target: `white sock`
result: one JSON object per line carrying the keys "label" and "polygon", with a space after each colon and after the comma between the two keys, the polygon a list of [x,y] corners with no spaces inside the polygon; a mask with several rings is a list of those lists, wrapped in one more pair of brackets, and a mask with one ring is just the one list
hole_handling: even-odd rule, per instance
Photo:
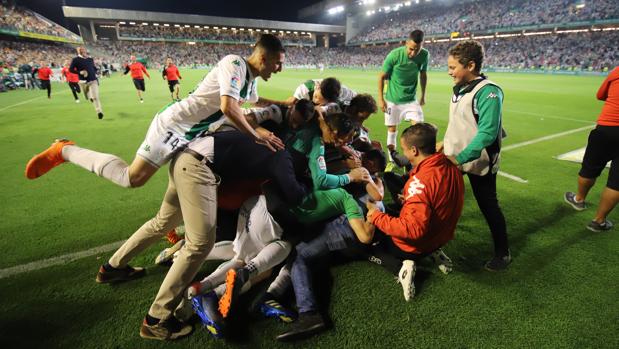
{"label": "white sock", "polygon": [[290,275],[291,263],[287,263],[284,267],[281,268],[279,273],[272,283],[268,286],[267,292],[277,297],[281,297],[291,285],[291,279]]}
{"label": "white sock", "polygon": [[62,157],[66,160],[115,183],[120,186],[127,188],[131,187],[129,176],[129,167],[123,160],[116,156],[111,154],[101,153],[73,145],[68,145],[63,147],[62,152]]}
{"label": "white sock", "polygon": [[[396,132],[388,131],[387,134],[387,149],[391,145],[396,146],[397,130]],[[393,160],[390,153],[389,148],[387,151],[388,160],[391,161]]]}
{"label": "white sock", "polygon": [[277,240],[270,243],[261,250],[246,266],[250,273],[250,277],[260,274],[271,269],[285,260],[289,254],[292,248],[291,244],[289,242],[281,240]]}
{"label": "white sock", "polygon": [[233,259],[223,263],[213,272],[204,279],[200,281],[200,289],[204,291],[205,290],[209,290],[214,288],[225,283],[226,277],[228,270],[242,267],[244,265],[243,261],[237,259]]}

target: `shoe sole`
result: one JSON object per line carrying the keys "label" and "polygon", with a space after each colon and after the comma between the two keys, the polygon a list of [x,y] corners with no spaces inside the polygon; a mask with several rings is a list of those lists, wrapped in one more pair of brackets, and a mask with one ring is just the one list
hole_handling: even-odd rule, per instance
{"label": "shoe sole", "polygon": [[282,335],[276,337],[276,340],[283,342],[286,342],[299,340],[307,338],[312,336],[320,332],[326,328],[326,326],[323,322],[322,324],[318,324],[313,326],[309,328],[305,331],[301,333],[297,333],[286,336]]}
{"label": "shoe sole", "polygon": [[586,228],[591,231],[594,232],[604,232],[608,231],[612,229],[612,227],[611,227],[607,229],[598,229],[591,227],[588,225],[587,224]]}
{"label": "shoe sole", "polygon": [[406,295],[404,292],[404,287],[402,283],[403,282],[408,278],[408,275],[405,276],[401,278],[399,274],[398,276],[398,282],[400,282],[402,287],[403,287],[403,295],[406,301],[408,302],[414,298],[415,294],[415,290],[414,279],[416,272],[416,266],[414,262],[413,262],[410,274],[411,281],[410,282],[410,291],[407,299]]}
{"label": "shoe sole", "polygon": [[192,327],[187,333],[175,334],[170,335],[170,337],[162,337],[154,335],[150,332],[146,332],[145,328],[141,328],[140,331],[140,337],[146,339],[150,339],[164,341],[168,341],[180,339],[190,335],[193,331]]}
{"label": "shoe sole", "polygon": [[226,289],[224,295],[220,298],[219,305],[219,310],[223,318],[227,318],[229,314],[231,306],[233,293],[235,285],[236,277],[236,272],[234,269],[230,269],[226,275]]}
{"label": "shoe sole", "polygon": [[192,301],[192,306],[195,312],[200,318],[204,326],[210,334],[214,337],[218,339],[223,338],[223,326],[218,324],[208,316],[208,314],[206,310],[202,304],[199,304],[199,300],[194,298]]}
{"label": "shoe sole", "polygon": [[566,196],[564,194],[564,201],[568,204],[574,209],[577,211],[582,211],[586,210],[586,205],[585,207],[581,207],[575,206],[575,204],[568,200]]}

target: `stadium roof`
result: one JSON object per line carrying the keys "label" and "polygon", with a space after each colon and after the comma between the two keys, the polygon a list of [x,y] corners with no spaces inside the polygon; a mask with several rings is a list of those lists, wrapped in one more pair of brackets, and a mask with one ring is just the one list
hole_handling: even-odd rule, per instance
{"label": "stadium roof", "polygon": [[115,9],[63,6],[62,8],[65,17],[73,20],[79,23],[94,22],[124,21],[174,23],[179,24],[214,25],[234,27],[259,28],[285,30],[304,31],[318,33],[345,33],[345,26],[292,22],[252,19],[221,17],[187,14],[144,11],[120,10]]}

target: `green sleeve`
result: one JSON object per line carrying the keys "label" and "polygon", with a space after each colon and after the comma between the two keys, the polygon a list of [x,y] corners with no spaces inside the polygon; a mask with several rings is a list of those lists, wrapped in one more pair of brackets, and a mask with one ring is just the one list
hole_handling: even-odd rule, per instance
{"label": "green sleeve", "polygon": [[342,201],[343,207],[344,212],[348,219],[353,219],[357,218],[362,219],[364,218],[362,211],[358,204],[352,195],[342,189],[345,196]]}
{"label": "green sleeve", "polygon": [[308,157],[308,163],[312,178],[313,186],[315,190],[340,188],[346,185],[351,181],[348,175],[336,175],[328,174],[325,159],[325,150],[321,140],[320,136],[316,135],[311,140],[311,148]]}
{"label": "green sleeve", "polygon": [[383,72],[390,76],[392,74],[393,68],[395,64],[395,51],[391,51],[387,56],[384,61],[382,69],[383,69]]}
{"label": "green sleeve", "polygon": [[478,129],[477,133],[470,143],[456,158],[459,164],[463,164],[475,160],[479,158],[483,149],[489,146],[495,141],[501,130],[501,120],[503,95],[502,91],[499,87],[492,85],[487,85],[479,90],[475,98],[477,109],[477,113],[479,117],[478,122]]}

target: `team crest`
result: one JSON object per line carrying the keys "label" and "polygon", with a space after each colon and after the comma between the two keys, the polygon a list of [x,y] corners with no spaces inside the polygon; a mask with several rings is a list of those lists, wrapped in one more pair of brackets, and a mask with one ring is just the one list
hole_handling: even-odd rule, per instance
{"label": "team crest", "polygon": [[425,185],[421,183],[419,179],[415,176],[413,176],[413,181],[411,181],[407,190],[407,194],[408,194],[406,198],[407,200],[413,196],[422,192],[425,187]]}
{"label": "team crest", "polygon": [[240,61],[237,59],[232,62],[232,63],[237,66],[240,66]]}

